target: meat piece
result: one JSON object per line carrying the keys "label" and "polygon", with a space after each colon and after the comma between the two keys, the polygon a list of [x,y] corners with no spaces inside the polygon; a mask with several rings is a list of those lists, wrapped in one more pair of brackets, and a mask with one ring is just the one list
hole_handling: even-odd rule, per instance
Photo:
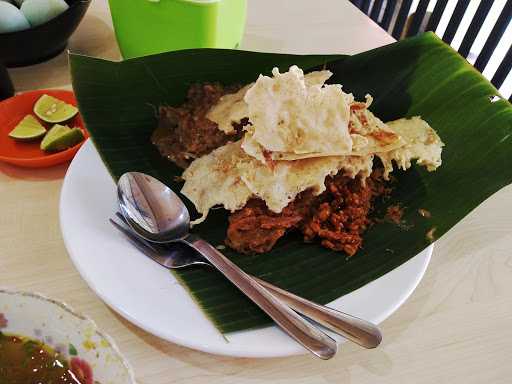
{"label": "meat piece", "polygon": [[404,213],[404,209],[400,204],[396,204],[388,207],[387,206],[386,215],[386,219],[397,225],[401,225],[402,223],[402,217]]}
{"label": "meat piece", "polygon": [[295,204],[291,204],[278,214],[273,212],[268,209],[264,201],[259,199],[250,199],[242,209],[230,215],[226,243],[230,247],[242,253],[263,253],[271,250],[277,241],[291,228],[295,227],[303,218],[300,211],[295,208]]}
{"label": "meat piece", "polygon": [[152,133],[151,142],[156,145],[162,155],[175,163],[182,168],[186,168],[194,159],[206,154],[230,141],[236,141],[241,137],[243,125],[247,124],[248,119],[244,119],[241,123],[234,126],[237,133],[233,135],[228,135],[218,129],[217,124],[207,119],[206,115],[212,106],[225,94],[236,92],[241,87],[224,87],[219,84],[197,84],[190,87],[187,96],[187,101],[182,105],[178,107],[163,106],[159,108],[159,127]]}
{"label": "meat piece", "polygon": [[251,199],[245,207],[230,215],[226,243],[232,248],[243,253],[261,253],[269,251],[286,232],[297,228],[303,233],[305,241],[319,240],[324,247],[338,251],[343,251],[351,256],[362,246],[362,233],[370,224],[369,214],[375,197],[390,192],[385,186],[381,171],[374,171],[371,177],[363,184],[359,178],[353,179],[340,175],[326,179],[326,191],[316,197],[309,191],[303,192],[280,213],[275,213],[269,210],[263,201],[258,199]]}
{"label": "meat piece", "polygon": [[382,190],[376,185],[382,182],[375,178],[368,178],[364,184],[358,179],[353,179],[340,175],[330,178],[326,179],[326,191],[318,197],[316,206],[310,210],[309,216],[302,222],[301,227],[305,241],[311,241],[318,239],[324,247],[338,251],[343,251],[350,256],[355,254],[362,244],[362,234],[370,223],[369,214],[371,210],[373,200]]}

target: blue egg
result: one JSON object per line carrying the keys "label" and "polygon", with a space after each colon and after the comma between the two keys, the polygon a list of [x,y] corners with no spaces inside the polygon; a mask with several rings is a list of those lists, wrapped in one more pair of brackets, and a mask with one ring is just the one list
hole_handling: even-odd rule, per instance
{"label": "blue egg", "polygon": [[20,10],[15,6],[9,3],[4,1],[0,1],[0,33],[4,33],[13,32],[29,29],[30,25],[26,18]]}
{"label": "blue egg", "polygon": [[63,0],[24,0],[21,6],[21,10],[32,27],[34,27],[43,24],[56,17],[65,11],[69,8],[68,4]]}

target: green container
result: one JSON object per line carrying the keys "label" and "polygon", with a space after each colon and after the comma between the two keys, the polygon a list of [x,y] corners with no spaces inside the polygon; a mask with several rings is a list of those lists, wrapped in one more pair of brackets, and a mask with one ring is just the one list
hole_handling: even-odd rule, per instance
{"label": "green container", "polygon": [[125,59],[168,51],[192,48],[236,48],[240,42],[244,32],[247,4],[247,0],[109,0],[110,8],[116,36],[122,55]]}

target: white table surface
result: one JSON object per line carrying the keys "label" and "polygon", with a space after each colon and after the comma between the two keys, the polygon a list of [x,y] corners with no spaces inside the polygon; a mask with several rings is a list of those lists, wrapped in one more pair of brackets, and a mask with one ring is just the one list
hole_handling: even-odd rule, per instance
{"label": "white table surface", "polygon": [[[432,261],[425,277],[411,298],[390,318],[383,323],[384,342],[377,350],[368,351],[347,343],[335,359],[325,362],[306,356],[266,360],[236,359],[205,354],[164,342],[140,330],[113,313],[89,290],[69,261],[60,233],[58,218],[58,200],[66,165],[35,171],[0,164],[0,285],[13,288],[38,291],[65,301],[95,319],[99,326],[114,338],[133,366],[139,382],[144,384],[175,383],[257,384],[262,383],[292,384],[337,383],[406,383],[495,384],[511,382],[512,370],[512,187],[507,187],[483,204],[437,242]],[[391,38],[345,0],[250,0],[249,15],[243,49],[293,53],[354,53],[392,42]],[[69,48],[74,51],[112,59],[119,57],[105,0],[93,0],[90,10],[70,42]],[[31,67],[10,70],[18,91],[38,88],[69,87],[66,55],[62,54],[49,62]]]}

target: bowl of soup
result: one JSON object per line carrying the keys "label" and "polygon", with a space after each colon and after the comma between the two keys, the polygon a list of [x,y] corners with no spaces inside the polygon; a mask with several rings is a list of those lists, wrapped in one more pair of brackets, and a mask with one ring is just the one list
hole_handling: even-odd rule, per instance
{"label": "bowl of soup", "polygon": [[2,382],[13,384],[22,383],[83,384],[135,384],[133,371],[111,338],[100,331],[92,320],[76,312],[65,304],[35,293],[4,290],[0,290],[0,377]]}

